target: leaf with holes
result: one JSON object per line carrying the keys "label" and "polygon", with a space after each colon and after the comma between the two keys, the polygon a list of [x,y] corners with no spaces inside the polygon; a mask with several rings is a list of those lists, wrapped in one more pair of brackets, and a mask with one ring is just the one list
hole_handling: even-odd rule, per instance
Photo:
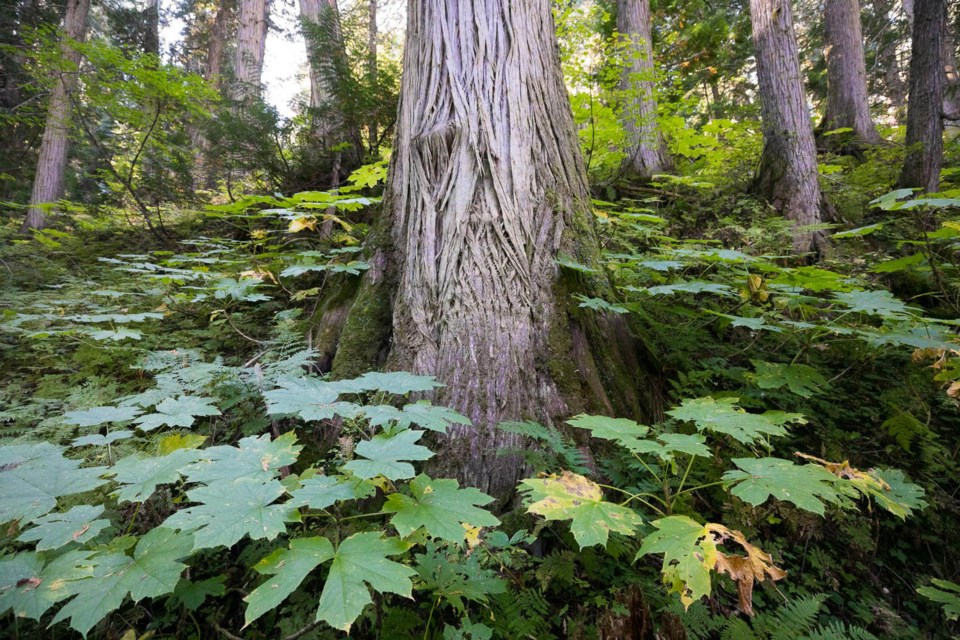
{"label": "leaf with holes", "polygon": [[57,549],[73,542],[83,543],[93,538],[111,523],[106,519],[97,519],[104,511],[104,507],[100,505],[78,505],[63,513],[51,513],[34,521],[35,526],[22,533],[17,540],[23,542],[37,542],[35,550],[40,551]]}

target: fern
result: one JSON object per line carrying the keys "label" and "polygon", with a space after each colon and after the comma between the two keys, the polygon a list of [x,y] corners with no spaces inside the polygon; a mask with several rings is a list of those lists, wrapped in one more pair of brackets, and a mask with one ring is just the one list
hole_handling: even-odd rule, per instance
{"label": "fern", "polygon": [[496,596],[492,602],[494,613],[492,621],[495,631],[505,638],[536,638],[540,640],[552,640],[557,637],[551,632],[550,622],[552,614],[550,605],[538,589],[523,589],[516,592],[509,592]]}
{"label": "fern", "polygon": [[807,636],[810,640],[878,640],[876,636],[861,628],[856,626],[846,624],[838,621],[835,621],[827,625],[819,627]]}
{"label": "fern", "polygon": [[[548,426],[544,426],[532,421],[524,422],[509,422],[498,425],[502,431],[527,438],[543,445],[545,451],[537,451],[525,448],[512,449],[502,452],[511,455],[522,455],[527,462],[536,469],[553,471],[559,468],[571,470],[577,473],[584,474],[590,473],[585,456],[573,443],[555,428]],[[544,455],[548,452],[554,456]]]}
{"label": "fern", "polygon": [[822,593],[795,599],[782,605],[772,614],[761,616],[758,626],[762,627],[772,640],[790,640],[797,638],[810,631],[813,627],[821,610],[825,597]]}

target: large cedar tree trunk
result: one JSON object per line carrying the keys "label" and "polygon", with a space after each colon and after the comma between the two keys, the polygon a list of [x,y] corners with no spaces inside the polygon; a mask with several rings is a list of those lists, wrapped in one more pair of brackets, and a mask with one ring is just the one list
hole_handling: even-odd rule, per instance
{"label": "large cedar tree trunk", "polygon": [[820,249],[823,242],[821,234],[802,228],[821,223],[821,192],[819,184],[815,139],[810,113],[806,104],[791,10],[790,0],[751,0],[751,18],[762,112],[764,146],[755,184],[756,191],[794,224],[793,250],[802,253]]}
{"label": "large cedar tree trunk", "polygon": [[[474,425],[454,427],[440,447],[434,471],[453,475],[507,501],[524,469],[518,456],[497,456],[500,448],[524,446],[520,438],[495,429],[498,422],[528,418],[549,422],[587,409],[634,416],[641,412],[641,352],[622,318],[578,308],[572,294],[609,295],[610,283],[602,271],[582,159],[560,67],[549,0],[414,0],[410,1],[398,124],[381,222],[371,241],[377,248],[346,323],[333,366],[334,375],[349,376],[385,362],[388,368],[433,376],[446,385],[432,399],[469,415]],[[564,255],[588,267],[590,272],[558,267],[557,258]]]}
{"label": "large cedar tree trunk", "polygon": [[234,63],[234,84],[232,98],[238,102],[260,96],[261,81],[269,19],[270,0],[241,0],[240,7],[236,49]]}
{"label": "large cedar tree trunk", "polygon": [[914,7],[913,36],[906,138],[907,154],[899,181],[901,187],[922,189],[932,193],[939,189],[939,179],[943,157],[943,124],[942,111],[946,79],[944,71],[944,44],[947,16],[946,0],[916,0]]}
{"label": "large cedar tree trunk", "polygon": [[[337,0],[300,0],[301,19],[304,25],[310,69],[310,105],[313,115],[311,130],[317,153],[328,158],[331,187],[339,185],[343,176],[348,174],[360,164],[362,157],[362,144],[359,130],[349,125],[340,84],[346,71],[346,55]],[[350,148],[346,150],[339,148],[345,142],[350,143]]]}
{"label": "large cedar tree trunk", "polygon": [[[868,95],[859,0],[826,0],[824,17],[828,84],[828,88],[825,113],[820,129],[824,133],[843,128],[853,129],[849,134],[822,137],[821,143],[828,147],[855,150],[862,144],[877,144],[882,141],[871,118]],[[838,141],[844,141],[848,144],[838,145]]]}
{"label": "large cedar tree trunk", "polygon": [[651,20],[649,0],[617,0],[617,28],[624,41],[624,66],[620,85],[624,96],[623,124],[627,134],[626,156],[623,163],[624,174],[645,179],[672,168],[672,164],[657,118],[657,106],[655,98],[655,71],[651,38]]}
{"label": "large cedar tree trunk", "polygon": [[51,91],[45,127],[41,143],[29,209],[21,230],[40,229],[45,226],[46,218],[42,208],[36,205],[54,203],[63,196],[65,172],[68,158],[70,125],[72,108],[70,95],[78,84],[77,70],[82,56],[67,40],[82,40],[86,32],[90,0],[67,0],[63,32],[65,39],[61,46],[61,55],[68,65],[59,72]]}

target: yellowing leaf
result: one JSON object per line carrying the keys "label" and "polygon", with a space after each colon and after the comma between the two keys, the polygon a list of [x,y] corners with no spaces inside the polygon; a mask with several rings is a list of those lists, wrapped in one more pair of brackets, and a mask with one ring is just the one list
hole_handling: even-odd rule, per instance
{"label": "yellowing leaf", "polygon": [[291,233],[298,233],[309,228],[310,231],[316,231],[316,225],[317,221],[315,218],[307,217],[301,217],[293,220],[289,223],[288,230]]}
{"label": "yellowing leaf", "polygon": [[772,556],[749,543],[741,532],[729,529],[719,524],[709,524],[705,527],[715,538],[716,543],[721,544],[732,539],[746,551],[747,556],[728,555],[718,551],[715,568],[716,571],[727,575],[737,583],[740,609],[749,616],[753,616],[752,595],[754,582],[763,582],[768,576],[771,581],[777,581],[786,577],[787,573],[772,564]]}

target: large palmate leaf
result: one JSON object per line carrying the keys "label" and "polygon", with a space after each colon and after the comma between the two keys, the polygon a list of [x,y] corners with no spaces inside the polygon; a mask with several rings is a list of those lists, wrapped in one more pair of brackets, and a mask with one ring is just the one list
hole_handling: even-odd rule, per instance
{"label": "large palmate leaf", "polygon": [[187,495],[192,501],[200,504],[176,512],[165,521],[164,527],[194,532],[194,549],[222,546],[230,547],[247,535],[254,539],[272,539],[286,530],[286,523],[300,521],[299,513],[296,508],[285,504],[272,504],[286,491],[282,484],[274,478],[266,481],[249,478],[241,478],[231,482],[221,481],[189,491]]}
{"label": "large palmate leaf", "polygon": [[778,389],[785,386],[793,393],[802,397],[808,398],[822,390],[827,384],[827,380],[815,368],[802,364],[783,364],[752,360],[756,373],[753,380],[760,389]]}
{"label": "large palmate leaf", "polygon": [[229,482],[242,478],[265,480],[276,477],[280,468],[292,464],[296,461],[302,447],[296,444],[296,433],[289,432],[273,440],[267,435],[243,438],[236,446],[220,446],[203,449],[199,454],[199,460],[186,468],[185,472],[190,481],[211,484],[219,482]]}
{"label": "large palmate leaf", "polygon": [[559,476],[553,475],[540,479],[528,479],[521,482],[520,489],[528,493],[528,511],[541,515],[548,521],[571,520],[571,531],[581,548],[598,544],[606,546],[610,530],[625,535],[632,534],[643,521],[632,509],[604,501],[599,485],[580,475],[565,471]]}
{"label": "large palmate leaf", "polygon": [[17,541],[26,542],[36,541],[36,551],[57,549],[72,542],[83,543],[93,538],[110,524],[109,520],[103,519],[97,519],[104,511],[104,506],[78,505],[64,513],[51,513],[34,521],[35,526],[22,533]]}
{"label": "large palmate leaf", "polygon": [[0,523],[16,520],[26,524],[52,510],[56,506],[58,497],[85,492],[96,488],[105,483],[101,477],[104,467],[82,468],[79,461],[63,457],[61,449],[51,444],[0,446]]}
{"label": "large palmate leaf", "polygon": [[303,480],[300,487],[292,492],[289,504],[293,506],[307,506],[313,509],[325,509],[341,501],[365,498],[375,494],[375,486],[366,480],[351,479],[340,476],[324,476],[320,475]]}
{"label": "large palmate leaf", "polygon": [[217,401],[212,398],[182,395],[177,398],[167,398],[156,405],[154,413],[144,415],[135,420],[142,431],[149,431],[162,426],[183,427],[191,427],[197,417],[216,416],[222,414],[213,404]]}
{"label": "large palmate leaf", "polygon": [[614,441],[630,450],[635,450],[640,444],[642,438],[649,432],[649,428],[628,419],[588,415],[579,415],[567,421],[571,425],[578,428],[589,430],[594,437]]}
{"label": "large palmate leaf", "polygon": [[710,593],[711,587],[710,573],[716,564],[718,552],[714,541],[707,528],[686,516],[671,516],[657,520],[652,523],[656,530],[644,538],[636,559],[649,554],[664,554],[662,569],[665,582],[673,592],[677,592],[685,606]]}
{"label": "large palmate leaf", "polygon": [[708,397],[684,400],[680,407],[671,410],[666,413],[679,420],[694,422],[699,432],[707,431],[727,435],[744,444],[750,444],[770,436],[782,436],[787,434],[783,424],[790,419],[798,420],[803,417],[796,414],[750,414],[737,407],[737,398],[728,398],[716,399]]}
{"label": "large palmate leaf", "polygon": [[370,440],[362,441],[356,446],[355,453],[365,459],[352,460],[343,467],[360,478],[368,479],[381,475],[391,480],[399,480],[413,477],[415,473],[414,466],[408,461],[419,461],[428,459],[434,455],[429,449],[416,443],[423,435],[423,431],[407,430],[391,435],[381,434]]}
{"label": "large palmate leaf", "polygon": [[436,381],[433,377],[416,375],[405,372],[371,372],[352,380],[338,381],[337,385],[345,392],[355,393],[362,392],[372,392],[379,391],[396,395],[405,395],[410,393],[430,391],[444,385]]}
{"label": "large palmate leaf", "polygon": [[372,426],[386,426],[393,424],[398,429],[405,429],[415,424],[423,428],[438,432],[445,433],[448,426],[452,424],[470,425],[471,421],[466,417],[447,407],[437,406],[425,401],[405,405],[402,410],[390,405],[375,405],[362,407],[362,412]]}
{"label": "large palmate leaf", "polygon": [[92,572],[90,559],[93,551],[77,550],[65,552],[44,565],[43,555],[34,553],[20,553],[0,560],[0,615],[11,609],[17,617],[28,618],[38,620],[55,604],[68,598],[73,594],[68,590],[63,588],[65,583],[89,576]]}
{"label": "large palmate leaf", "polygon": [[65,424],[87,427],[97,426],[108,423],[126,422],[132,420],[141,414],[141,410],[136,407],[122,407],[102,406],[89,409],[69,412],[65,413],[62,419]]}
{"label": "large palmate leaf", "polygon": [[853,290],[855,291],[834,293],[834,298],[848,308],[850,312],[857,312],[881,316],[901,316],[910,315],[910,311],[906,305],[889,291],[885,290]]}
{"label": "large palmate leaf", "polygon": [[742,500],[754,506],[762,505],[771,495],[779,500],[791,502],[799,508],[822,515],[826,504],[835,503],[840,499],[834,485],[837,478],[823,467],[815,464],[799,465],[784,459],[769,457],[767,458],[746,458],[732,459],[740,470],[729,470],[723,476],[724,480],[733,484],[731,492]]}
{"label": "large palmate leaf", "polygon": [[410,482],[411,496],[396,493],[390,494],[382,510],[395,514],[390,522],[403,537],[422,527],[431,536],[457,543],[463,541],[465,533],[464,524],[476,527],[498,526],[499,520],[489,512],[477,507],[491,503],[494,499],[474,488],[460,489],[458,481],[450,479],[432,479],[423,473]]}
{"label": "large palmate leaf", "polygon": [[352,417],[360,410],[359,406],[348,402],[338,402],[337,399],[344,390],[341,382],[332,382],[310,377],[302,378],[281,378],[278,382],[279,388],[264,393],[267,404],[268,413],[272,415],[295,415],[306,421],[330,420],[337,416]]}
{"label": "large palmate leaf", "polygon": [[129,456],[118,461],[109,471],[119,486],[115,493],[119,501],[142,502],[152,495],[158,485],[177,482],[188,465],[196,461],[201,455],[200,451],[193,449],[178,449],[163,457],[143,458],[137,456]]}
{"label": "large palmate leaf", "polygon": [[186,566],[178,561],[190,554],[193,542],[189,535],[179,534],[169,529],[157,528],[147,533],[137,544],[132,558],[122,550],[99,553],[91,558],[91,573],[82,579],[64,583],[64,590],[74,597],[61,608],[54,619],[54,623],[69,619],[71,627],[85,635],[92,627],[109,613],[119,608],[128,594],[135,603],[147,597],[155,597],[173,592]]}
{"label": "large palmate leaf", "polygon": [[257,563],[253,568],[258,572],[271,577],[243,599],[248,603],[245,615],[245,622],[247,626],[265,613],[275,608],[289,596],[316,567],[334,557],[334,549],[329,540],[323,537],[313,537],[292,540],[288,548],[278,549]]}
{"label": "large palmate leaf", "polygon": [[367,585],[380,593],[392,593],[409,598],[412,592],[412,583],[410,579],[416,572],[409,567],[391,560],[387,557],[400,554],[409,548],[408,544],[397,538],[382,538],[380,533],[367,532],[355,534],[343,541],[337,549],[320,598],[316,618],[344,631],[348,631],[365,606],[372,602]]}
{"label": "large palmate leaf", "polygon": [[711,451],[706,445],[704,436],[700,434],[665,433],[657,435],[655,439],[648,439],[639,442],[637,448],[631,449],[637,453],[649,453],[654,454],[666,461],[680,453],[692,456],[711,457]]}

